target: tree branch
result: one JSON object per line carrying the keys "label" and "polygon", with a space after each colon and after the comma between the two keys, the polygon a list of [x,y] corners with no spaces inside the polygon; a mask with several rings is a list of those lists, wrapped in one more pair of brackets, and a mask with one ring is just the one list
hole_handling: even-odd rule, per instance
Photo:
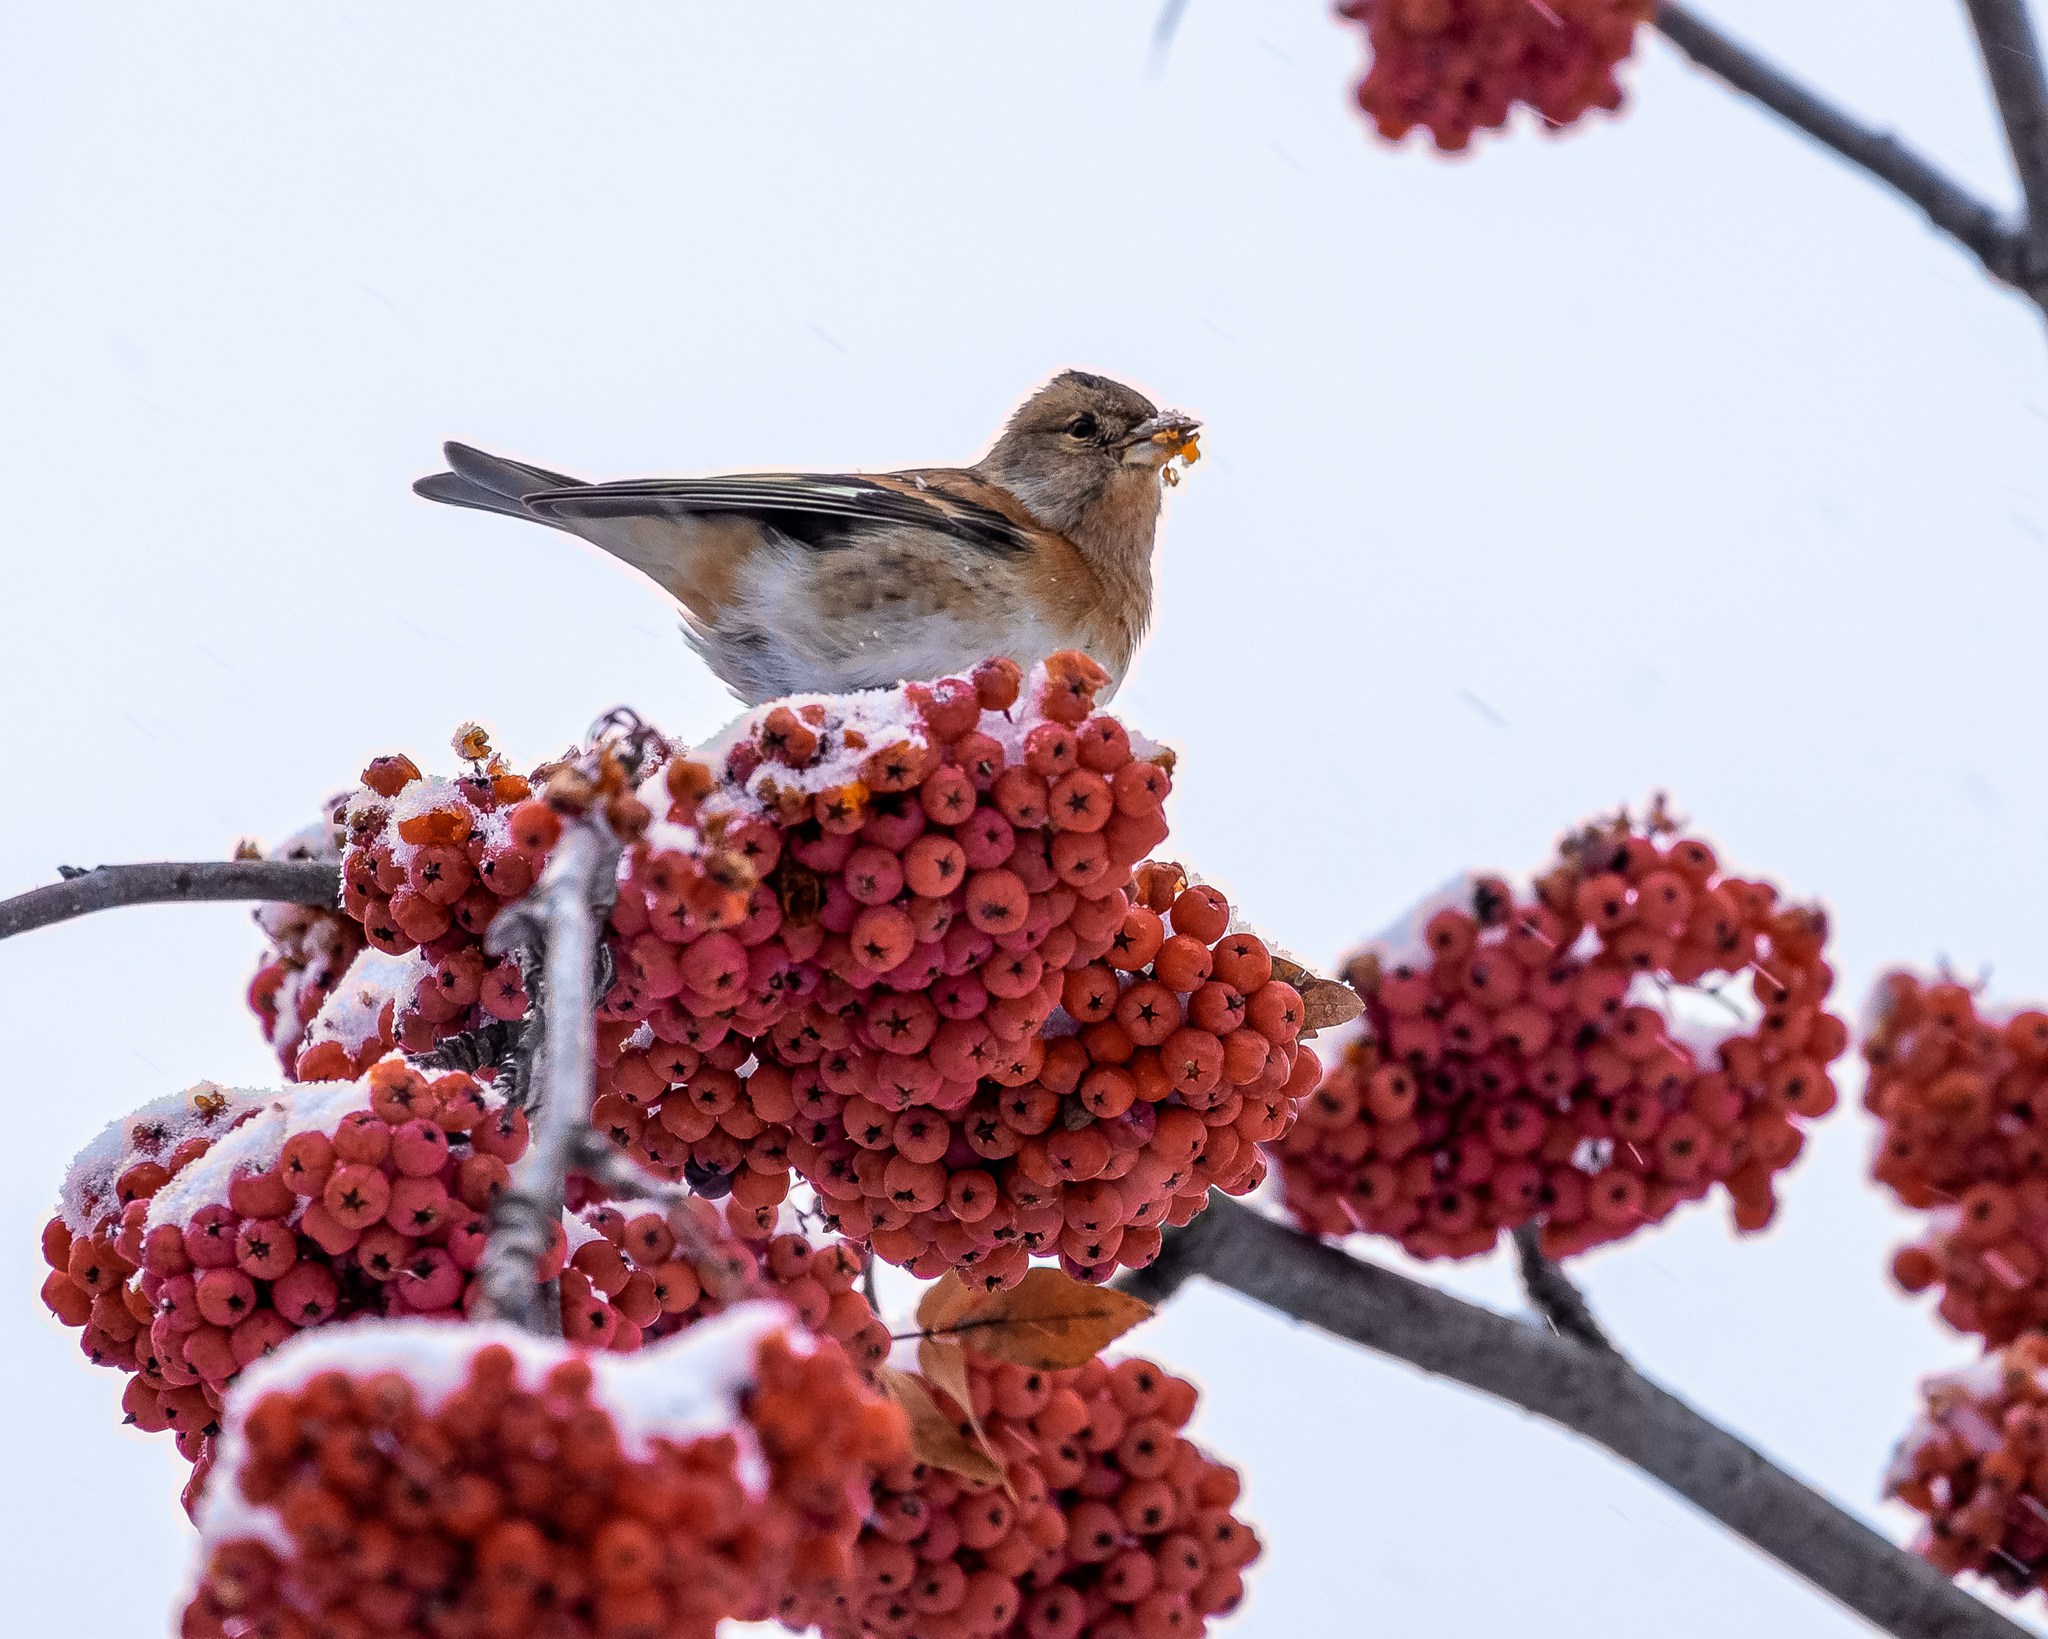
{"label": "tree branch", "polygon": [[[2028,255],[2027,239],[1999,214],[1889,134],[1867,128],[1723,34],[1676,0],[1664,0],[1653,26],[1695,64],[1750,97],[1917,205],[1932,223],[1972,253],[1993,278],[2023,292],[2038,305],[2048,304],[2048,261]],[[1973,12],[2016,13],[2024,30],[2023,0],[1968,0]],[[2030,140],[2048,160],[2048,129],[2030,128]],[[2038,88],[2040,72],[2029,51],[2025,67]],[[1984,48],[1988,65],[1994,50],[1988,42]],[[2048,220],[2036,203],[2036,221]],[[2013,137],[2016,156],[2021,139]]]}
{"label": "tree branch", "polygon": [[1169,1232],[1157,1262],[1118,1279],[1122,1288],[1157,1304],[1193,1275],[1202,1275],[1297,1319],[1550,1419],[1645,1471],[1835,1600],[1900,1639],[2022,1639],[2023,1631],[1917,1558],[1894,1545],[1636,1371],[1617,1354],[1558,1338],[1303,1237],[1212,1191],[1207,1208],[1184,1229]]}
{"label": "tree branch", "polygon": [[564,820],[562,835],[532,891],[500,912],[486,933],[486,949],[501,956],[518,947],[540,947],[538,993],[531,995],[527,1042],[538,1040],[528,1107],[532,1127],[530,1146],[496,1205],[483,1267],[486,1307],[492,1314],[541,1335],[560,1335],[559,1300],[537,1280],[537,1270],[561,1222],[565,1181],[588,1125],[594,1090],[594,957],[600,919],[596,904],[616,889],[615,870],[621,847],[599,814]]}
{"label": "tree branch", "polygon": [[2027,202],[2027,261],[2031,270],[2048,269],[2048,88],[2026,0],[1965,0],[2007,139],[2010,154]]}
{"label": "tree branch", "polygon": [[1540,1227],[1532,1221],[1515,1229],[1514,1239],[1523,1289],[1532,1307],[1547,1321],[1552,1332],[1581,1346],[1610,1354],[1619,1352],[1593,1313],[1582,1292],[1560,1266],[1544,1255],[1540,1247]]}
{"label": "tree branch", "polygon": [[101,910],[139,904],[244,901],[339,906],[341,888],[339,864],[327,861],[236,860],[187,863],[152,863],[106,866],[68,875],[66,880],[0,901],[0,939]]}

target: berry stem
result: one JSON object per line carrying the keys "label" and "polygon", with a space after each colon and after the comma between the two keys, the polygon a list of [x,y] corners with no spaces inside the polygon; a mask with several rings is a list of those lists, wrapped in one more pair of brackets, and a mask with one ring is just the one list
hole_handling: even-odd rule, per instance
{"label": "berry stem", "polygon": [[65,868],[65,880],[0,901],[0,939],[102,910],[138,904],[243,901],[339,906],[341,895],[340,867],[335,862],[291,860],[235,860],[184,863],[164,862],[103,866],[80,872]]}
{"label": "berry stem", "polygon": [[1533,1220],[1518,1227],[1514,1232],[1520,1279],[1531,1307],[1544,1319],[1553,1334],[1584,1347],[1611,1354],[1619,1352],[1600,1324],[1583,1294],[1559,1264],[1546,1257],[1540,1249],[1540,1228]]}
{"label": "berry stem", "polygon": [[1546,1333],[1325,1245],[1212,1191],[1207,1207],[1186,1228],[1170,1231],[1154,1264],[1119,1276],[1116,1286],[1157,1305],[1197,1274],[1299,1320],[1553,1420],[1651,1475],[1825,1593],[1897,1639],[2018,1639],[2025,1631],[1967,1593],[1917,1556],[1906,1552],[1631,1367],[1620,1355]]}
{"label": "berry stem", "polygon": [[[1998,212],[1968,192],[1890,134],[1866,127],[1728,37],[1683,5],[1664,0],[1653,25],[1687,58],[1737,91],[1757,101],[1921,208],[1935,225],[1973,254],[1993,278],[2022,292],[2041,307],[2048,303],[2048,260],[2030,253],[2029,235],[2009,227]],[[2000,75],[2014,81],[2013,96],[2024,104],[2023,77],[2035,82],[2033,123],[2025,126],[2028,144],[2022,170],[2037,161],[2042,185],[2048,189],[2048,123],[2041,120],[2038,64],[2011,65],[1993,60],[2007,56],[2014,15],[2030,41],[2021,0],[1968,0],[2011,134],[2016,105],[2008,106]],[[2048,223],[2048,214],[2036,200],[2036,216]],[[2022,154],[2020,136],[2014,135],[2015,156]],[[2029,179],[2027,192],[2035,200],[2035,182]],[[1984,32],[1993,22],[2001,32]]]}

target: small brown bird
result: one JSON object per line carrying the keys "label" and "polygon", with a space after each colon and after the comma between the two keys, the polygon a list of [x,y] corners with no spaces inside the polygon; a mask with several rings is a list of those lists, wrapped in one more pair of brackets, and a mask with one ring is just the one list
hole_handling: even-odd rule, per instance
{"label": "small brown bird", "polygon": [[748,704],[806,691],[838,692],[960,672],[995,654],[1027,666],[1060,649],[1083,649],[1120,682],[1151,619],[1154,536],[1170,461],[1197,459],[1196,420],[1157,408],[1132,388],[1100,376],[1067,370],[1037,391],[1015,412],[988,453],[975,466],[865,475],[767,473],[590,484],[450,442],[444,448],[450,468],[412,486],[428,499],[540,521],[580,536],[646,574],[681,606],[687,637],[718,677]]}

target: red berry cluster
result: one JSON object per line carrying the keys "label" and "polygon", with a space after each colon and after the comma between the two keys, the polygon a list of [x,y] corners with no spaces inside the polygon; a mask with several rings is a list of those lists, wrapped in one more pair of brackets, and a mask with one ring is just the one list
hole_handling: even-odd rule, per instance
{"label": "red berry cluster", "polygon": [[[186,1458],[203,1465],[230,1380],[299,1331],[366,1313],[457,1318],[474,1305],[488,1226],[484,1214],[527,1144],[525,1118],[504,1110],[463,1073],[428,1079],[395,1059],[378,1064],[363,1082],[239,1098],[205,1089],[194,1096],[210,1127],[172,1142],[165,1112],[145,1109],[75,1162],[61,1213],[44,1228],[44,1252],[54,1271],[42,1290],[46,1304],[65,1324],[85,1326],[81,1344],[90,1359],[133,1374],[122,1399],[128,1420],[148,1432],[172,1429]],[[564,1236],[541,1278],[553,1278],[568,1250]]]}
{"label": "red berry cluster", "polygon": [[1093,711],[1105,674],[1083,655],[1058,654],[1035,676],[1027,699],[1015,664],[991,660],[969,677],[764,708],[744,719],[711,763],[676,758],[664,773],[672,829],[653,825],[632,849],[611,924],[619,979],[601,1006],[597,1124],[644,1164],[765,1213],[787,1193],[792,1168],[820,1191],[839,1229],[925,1276],[960,1267],[995,1285],[1014,1284],[1036,1252],[1094,1280],[1155,1255],[1160,1221],[1193,1214],[1211,1183],[1242,1193],[1264,1176],[1257,1145],[1284,1133],[1316,1067],[1296,1053],[1302,1002],[1255,936],[1232,932],[1229,903],[1171,867],[1138,865],[1164,836],[1170,757],[1139,754],[1122,725]]}
{"label": "red berry cluster", "polygon": [[577,1223],[597,1233],[576,1246],[562,1275],[564,1334],[570,1342],[626,1350],[678,1333],[744,1299],[770,1297],[789,1305],[805,1329],[839,1342],[861,1371],[872,1372],[888,1357],[890,1336],[857,1288],[864,1266],[860,1247],[841,1240],[818,1246],[792,1227],[764,1234],[753,1212],[729,1201],[724,1219],[710,1201],[693,1200],[686,1205],[686,1245],[668,1217],[656,1212],[629,1213],[607,1203],[587,1208]]}
{"label": "red berry cluster", "polygon": [[[1000,954],[975,976],[937,983],[924,1010],[898,995],[852,1019],[819,1006],[772,1038],[780,1057],[793,1064],[791,1158],[844,1230],[924,1279],[957,1268],[991,1291],[1021,1280],[1031,1256],[1057,1254],[1068,1275],[1095,1283],[1157,1255],[1161,1224],[1192,1218],[1212,1185],[1243,1195],[1265,1177],[1258,1144],[1283,1136],[1320,1069],[1297,1043],[1302,1002],[1294,987],[1272,977],[1272,957],[1254,935],[1229,933],[1230,906],[1214,888],[1189,885],[1176,867],[1147,865],[1140,872],[1100,958],[1073,966],[1060,978],[1060,1008],[1079,1029],[1049,1039],[1027,1038],[1025,1060],[975,1068],[979,1036],[955,1029],[959,1009],[979,1003]],[[874,1050],[902,1025],[912,1041],[926,1037],[938,1096],[922,1093],[916,1059]]]}
{"label": "red berry cluster", "polygon": [[1985,1016],[1968,987],[1951,981],[1924,982],[1908,973],[1892,973],[1877,988],[1863,1052],[1869,1066],[1864,1103],[1883,1125],[1872,1173],[1908,1207],[1931,1210],[1930,1230],[1922,1241],[1897,1253],[1892,1273],[1906,1291],[1943,1288],[1937,1312],[1958,1331],[1982,1335],[1995,1347],[2048,1323],[2048,1012],[2027,1009],[2002,1018]]}
{"label": "red berry cluster", "polygon": [[[238,1399],[222,1479],[204,1510],[205,1572],[180,1628],[184,1639],[430,1639],[520,1639],[529,1635],[603,1634],[614,1639],[710,1639],[724,1617],[764,1618],[793,1595],[819,1600],[851,1581],[865,1475],[905,1449],[902,1413],[867,1394],[836,1346],[783,1333],[747,1314],[627,1364],[527,1339],[405,1327],[353,1329],[345,1349],[295,1351]],[[750,1472],[750,1450],[762,1458],[766,1475]]]}
{"label": "red berry cluster", "polygon": [[560,831],[560,820],[547,803],[532,799],[530,781],[493,764],[456,780],[423,777],[408,757],[379,757],[363,772],[364,787],[344,807],[343,909],[360,923],[370,947],[388,957],[420,955],[390,975],[394,994],[379,1000],[386,1012],[325,1040],[317,1026],[296,1070],[298,1080],[341,1079],[360,1072],[395,1045],[417,1053],[488,1018],[517,1019],[527,1011],[523,980],[516,962],[485,956],[482,937],[502,905],[528,892]]}
{"label": "red berry cluster", "polygon": [[[253,914],[271,949],[251,981],[247,998],[288,1078],[295,1075],[299,1052],[309,1026],[366,943],[359,922],[339,910],[309,905],[263,904]],[[273,851],[271,858],[293,860],[337,859],[334,824],[322,822]]]}
{"label": "red berry cluster", "polygon": [[[149,1432],[171,1429],[202,1482],[223,1401],[240,1372],[301,1330],[368,1315],[455,1319],[474,1313],[491,1207],[527,1142],[526,1123],[459,1073],[429,1079],[392,1057],[356,1085],[306,1087],[254,1097],[209,1090],[154,1106],[119,1124],[74,1167],[63,1211],[44,1228],[45,1304],[66,1325],[80,1327],[87,1358],[133,1375],[122,1400],[128,1422]],[[585,1211],[570,1219],[537,1274],[560,1279],[562,1329],[569,1342],[628,1353],[751,1297],[785,1302],[808,1330],[839,1340],[865,1372],[887,1357],[889,1336],[855,1288],[862,1269],[860,1248],[842,1242],[819,1247],[732,1201],[729,1225],[709,1201],[688,1203],[684,1242],[663,1214],[620,1212],[578,1175],[571,1184]]]}
{"label": "red berry cluster", "polygon": [[2030,1332],[2001,1353],[1963,1371],[1931,1377],[1921,1383],[1925,1413],[1898,1445],[1885,1481],[1885,1492],[1925,1516],[1927,1523],[1914,1544],[1914,1549],[1944,1574],[1980,1573],[2014,1599],[2043,1585],[2048,1572],[2048,1337]]}
{"label": "red berry cluster", "polygon": [[[1824,1008],[1833,974],[1822,958],[1827,922],[1816,908],[1780,904],[1773,887],[1724,875],[1705,843],[1672,835],[1660,809],[1641,830],[1624,817],[1568,837],[1559,864],[1522,900],[1499,878],[1478,878],[1414,914],[1406,943],[1368,949],[1346,971],[1367,1002],[1365,1035],[1348,1046],[1279,1146],[1286,1206],[1307,1231],[1336,1236],[1359,1230],[1393,1236],[1414,1256],[1468,1257],[1491,1249],[1501,1231],[1540,1218],[1544,1251],[1555,1258],[1624,1237],[1724,1183],[1740,1230],[1761,1230],[1776,1210],[1771,1177],[1798,1156],[1804,1141],[1798,1122],[1826,1114],[1836,1100],[1826,1066],[1846,1048],[1847,1028]],[[1755,1021],[1702,1034],[1678,1019],[1681,990],[1718,971],[1747,979],[1709,994],[1733,1013],[1749,998]]]}
{"label": "red berry cluster", "polygon": [[1418,125],[1428,130],[1440,151],[1462,152],[1476,130],[1502,128],[1517,102],[1533,108],[1552,130],[1571,125],[1593,108],[1614,111],[1624,99],[1614,71],[1631,54],[1637,27],[1655,16],[1655,0],[1340,0],[1339,14],[1364,26],[1372,50],[1369,70],[1356,89],[1357,100],[1384,138],[1397,142]]}
{"label": "red berry cluster", "polygon": [[1241,1488],[1234,1470],[1211,1461],[1179,1434],[1197,1406],[1197,1390],[1147,1360],[1092,1361],[1070,1370],[1035,1370],[966,1352],[971,1408],[936,1392],[939,1405],[967,1436],[976,1426],[1000,1460],[1000,1477],[974,1477],[906,1459],[881,1472],[854,1555],[856,1572],[847,1593],[827,1606],[792,1600],[780,1614],[790,1627],[817,1625],[832,1639],[898,1636],[935,1639],[1191,1639],[1242,1599],[1242,1571],[1261,1551],[1256,1536],[1230,1512]]}

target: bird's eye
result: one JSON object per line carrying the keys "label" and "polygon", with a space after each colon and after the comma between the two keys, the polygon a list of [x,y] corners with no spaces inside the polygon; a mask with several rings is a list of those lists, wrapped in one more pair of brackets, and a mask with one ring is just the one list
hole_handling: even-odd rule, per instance
{"label": "bird's eye", "polygon": [[1083,413],[1072,421],[1066,429],[1068,435],[1077,439],[1089,439],[1095,437],[1098,431],[1098,423],[1092,413]]}

